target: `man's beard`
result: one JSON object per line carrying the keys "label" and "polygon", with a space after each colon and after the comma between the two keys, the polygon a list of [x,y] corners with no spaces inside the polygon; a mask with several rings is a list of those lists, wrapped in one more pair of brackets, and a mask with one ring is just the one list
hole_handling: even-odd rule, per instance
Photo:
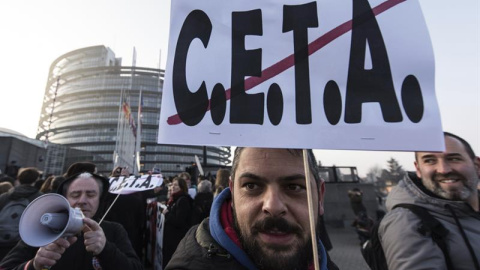
{"label": "man's beard", "polygon": [[[311,237],[310,233],[307,234],[308,238],[304,241],[302,228],[292,224],[280,217],[267,217],[253,224],[251,231],[251,235],[247,235],[247,232],[242,232],[238,223],[235,209],[233,209],[234,221],[234,227],[244,250],[254,262],[258,268],[263,270],[274,269],[307,269],[310,262],[312,262],[313,255]],[[295,234],[298,240],[298,246],[288,246],[268,245],[262,244],[257,241],[259,232],[264,232],[275,229],[280,232]],[[292,248],[297,248],[292,253]]]}
{"label": "man's beard", "polygon": [[[446,174],[434,174],[430,181],[425,181],[424,186],[435,194],[441,197],[449,200],[462,201],[466,201],[470,196],[476,187],[475,182],[468,179],[457,173],[450,173]],[[439,182],[443,179],[457,179],[463,183],[463,187],[454,190],[450,189],[449,190],[445,190],[441,187]]]}

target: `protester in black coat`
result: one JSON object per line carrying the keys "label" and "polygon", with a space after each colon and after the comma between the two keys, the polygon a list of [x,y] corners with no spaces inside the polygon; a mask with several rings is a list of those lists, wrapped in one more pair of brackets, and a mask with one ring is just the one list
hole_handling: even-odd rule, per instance
{"label": "protester in black coat", "polygon": [[[143,192],[136,192],[130,194],[120,195],[109,193],[107,197],[108,206],[112,206],[105,219],[109,221],[113,221],[121,224],[127,232],[131,243],[138,257],[143,259],[143,253],[142,249],[144,245],[144,239],[146,220],[146,206],[147,208],[145,193]],[[125,168],[117,167],[111,173],[110,177],[129,177],[130,175],[129,171]]]}
{"label": "protester in black coat", "polygon": [[171,258],[181,240],[185,235],[191,226],[192,206],[192,200],[188,193],[188,188],[185,180],[181,178],[175,177],[172,183],[170,197],[167,203],[167,208],[162,212],[165,216],[163,247],[163,267],[165,267]]}
{"label": "protester in black coat", "polygon": [[209,216],[211,207],[213,201],[212,184],[209,180],[201,180],[198,185],[198,192],[195,197],[194,202],[194,209],[193,214],[192,225],[198,224],[204,219]]}
{"label": "protester in black coat", "polygon": [[[43,194],[36,188],[32,185],[38,180],[40,173],[37,168],[30,167],[21,169],[17,178],[20,184],[20,185],[13,188],[0,196],[0,212],[4,209],[7,204],[13,201],[18,203],[26,198],[30,202]],[[0,230],[0,237],[2,238],[0,241],[0,260],[2,260],[5,256],[17,243],[20,239],[18,232],[18,227],[14,227],[13,224],[18,226],[21,215],[20,213],[9,214],[8,210],[6,209],[2,216],[7,215],[9,218],[1,217],[3,218],[0,222],[1,229]]]}

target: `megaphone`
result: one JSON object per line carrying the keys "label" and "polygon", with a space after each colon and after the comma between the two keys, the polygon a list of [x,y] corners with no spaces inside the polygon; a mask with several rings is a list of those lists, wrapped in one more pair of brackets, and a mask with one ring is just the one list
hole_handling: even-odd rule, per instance
{"label": "megaphone", "polygon": [[79,208],[72,208],[66,198],[58,194],[45,194],[32,201],[25,209],[20,219],[19,226],[19,233],[22,240],[30,246],[37,247],[41,247],[53,242],[61,237],[73,236],[80,232],[83,227],[83,220],[84,216]]}

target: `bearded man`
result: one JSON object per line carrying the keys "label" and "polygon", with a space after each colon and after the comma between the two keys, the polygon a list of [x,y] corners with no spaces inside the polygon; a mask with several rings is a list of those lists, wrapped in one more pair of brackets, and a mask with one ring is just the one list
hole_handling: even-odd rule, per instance
{"label": "bearded man", "polygon": [[[221,192],[214,200],[209,218],[205,219],[198,227],[193,227],[181,242],[166,269],[295,269],[313,269],[313,260],[312,243],[307,202],[306,177],[301,150],[250,148],[237,148],[234,157],[229,187]],[[313,152],[308,149],[309,177],[311,182],[316,226],[318,232],[320,217],[323,213],[324,184],[320,179]],[[339,269],[329,259],[326,251],[319,238],[314,240],[318,243],[319,263],[322,270],[330,270]]]}
{"label": "bearded man", "polygon": [[[477,188],[480,172],[480,158],[476,157],[470,145],[463,139],[453,134],[445,132],[445,152],[415,152],[415,160],[416,173],[410,173],[392,190],[387,199],[386,206],[389,211],[380,224],[378,232],[389,270],[416,269],[479,269],[480,248],[480,226],[479,197]],[[400,204],[412,204],[425,208],[448,231],[445,238],[447,253],[443,252],[441,247],[434,240],[434,235],[425,229],[419,217],[408,209],[401,207],[394,207]]]}

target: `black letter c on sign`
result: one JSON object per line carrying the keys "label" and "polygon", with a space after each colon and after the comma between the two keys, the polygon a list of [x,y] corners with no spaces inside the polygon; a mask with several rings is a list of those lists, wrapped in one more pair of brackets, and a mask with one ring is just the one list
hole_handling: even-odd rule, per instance
{"label": "black letter c on sign", "polygon": [[186,18],[181,30],[177,41],[173,66],[172,82],[174,101],[179,116],[182,122],[189,126],[195,126],[202,120],[207,111],[209,102],[206,86],[204,81],[197,91],[192,93],[188,88],[186,77],[186,64],[188,51],[191,43],[195,38],[199,38],[206,49],[212,30],[212,25],[207,15],[202,10],[194,10]]}

